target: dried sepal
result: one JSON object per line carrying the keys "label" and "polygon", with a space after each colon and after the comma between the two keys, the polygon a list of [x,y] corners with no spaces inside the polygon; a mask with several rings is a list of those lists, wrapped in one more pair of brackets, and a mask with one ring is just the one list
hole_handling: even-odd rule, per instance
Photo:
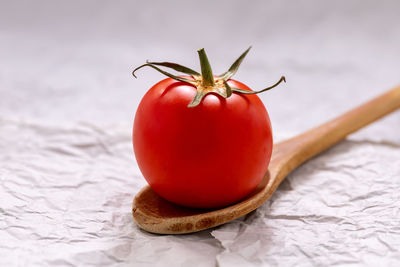
{"label": "dried sepal", "polygon": [[201,90],[197,90],[196,93],[195,97],[193,98],[191,102],[188,106],[190,108],[194,107],[200,104],[201,102],[201,101],[207,93]]}
{"label": "dried sepal", "polygon": [[133,70],[132,75],[136,78],[137,78],[135,74],[136,71],[146,66],[150,67],[169,77],[178,81],[190,83],[190,84],[195,85],[195,82],[192,80],[182,77],[177,76],[167,72],[157,67],[150,63],[147,63],[140,66]]}
{"label": "dried sepal", "polygon": [[226,80],[223,80],[224,85],[226,90],[226,94],[227,96],[225,97],[230,97],[232,94],[232,89],[229,85]]}
{"label": "dried sepal", "polygon": [[251,45],[247,50],[240,55],[238,59],[236,59],[236,60],[226,72],[220,75],[219,74],[219,78],[223,79],[224,80],[229,80],[238,70],[243,60],[251,48]]}
{"label": "dried sepal", "polygon": [[155,62],[145,61],[149,64],[166,67],[182,73],[186,74],[196,77],[202,76],[199,73],[192,69],[179,64],[174,63],[170,62]]}
{"label": "dried sepal", "polygon": [[271,89],[275,87],[281,83],[282,81],[285,82],[287,81],[283,75],[278,82],[271,86],[260,90],[258,91],[249,91],[241,89],[234,87],[232,87],[232,91],[244,94],[257,94]]}

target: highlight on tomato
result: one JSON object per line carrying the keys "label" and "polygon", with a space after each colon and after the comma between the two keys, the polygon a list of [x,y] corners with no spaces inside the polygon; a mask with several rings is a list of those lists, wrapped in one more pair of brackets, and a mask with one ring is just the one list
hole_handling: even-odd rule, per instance
{"label": "highlight on tomato", "polygon": [[[249,195],[257,186],[266,174],[272,153],[273,141],[271,125],[267,111],[257,94],[272,89],[286,79],[283,75],[274,85],[258,91],[253,91],[243,83],[232,79],[250,48],[235,61],[227,71],[220,75],[214,76],[204,49],[198,50],[201,69],[201,73],[179,64],[167,62],[147,62],[134,70],[132,74],[136,79],[135,72],[144,67],[150,67],[169,77],[152,86],[141,100],[135,116],[133,128],[133,144],[135,156],[140,170],[153,191],[168,201],[184,206],[199,208],[220,208],[237,202]],[[176,76],[158,67],[168,68],[184,74]]]}

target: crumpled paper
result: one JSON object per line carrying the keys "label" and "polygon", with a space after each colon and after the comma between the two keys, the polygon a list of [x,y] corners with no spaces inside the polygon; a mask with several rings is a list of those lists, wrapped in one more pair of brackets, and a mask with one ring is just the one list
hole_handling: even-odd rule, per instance
{"label": "crumpled paper", "polygon": [[1,119],[0,124],[0,147],[1,151],[0,184],[0,266],[124,266],[132,264],[139,266],[275,266],[350,265],[377,265],[396,266],[400,260],[400,192],[400,145],[395,143],[352,139],[346,140],[305,164],[290,174],[270,200],[254,212],[225,225],[198,233],[179,236],[157,235],[140,230],[133,221],[131,214],[131,204],[134,194],[146,184],[135,162],[132,150],[131,138],[124,127],[103,129],[90,124],[81,123],[70,128]]}
{"label": "crumpled paper", "polygon": [[[85,123],[72,128],[52,127],[13,121],[0,120],[0,147],[1,153],[0,182],[0,266],[112,266],[132,263],[145,266],[175,266],[177,262],[183,266],[211,266],[215,264],[215,257],[221,249],[219,243],[206,232],[194,235],[172,237],[155,235],[142,231],[134,224],[131,212],[131,205],[134,195],[145,183],[134,160],[130,135],[126,135],[126,128],[106,130]],[[181,254],[186,256],[180,259],[175,256]]]}

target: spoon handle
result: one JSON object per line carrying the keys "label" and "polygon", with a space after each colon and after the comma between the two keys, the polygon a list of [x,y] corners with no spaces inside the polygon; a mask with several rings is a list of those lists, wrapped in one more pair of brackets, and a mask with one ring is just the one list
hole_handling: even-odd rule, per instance
{"label": "spoon handle", "polygon": [[342,140],[348,135],[390,113],[400,108],[400,86],[391,90],[347,112],[342,115],[304,133],[292,138],[277,144],[274,150],[277,153],[273,153],[270,166],[278,166],[271,171],[277,171],[276,183],[278,184],[295,168],[304,162]]}

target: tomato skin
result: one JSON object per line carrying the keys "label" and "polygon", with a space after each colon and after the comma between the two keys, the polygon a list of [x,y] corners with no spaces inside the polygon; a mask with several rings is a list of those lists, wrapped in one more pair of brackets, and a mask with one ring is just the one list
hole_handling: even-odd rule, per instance
{"label": "tomato skin", "polygon": [[[133,129],[133,143],[136,160],[143,175],[153,190],[162,197],[180,205],[199,208],[213,208],[226,206],[240,200],[250,193],[261,181],[267,170],[271,155],[273,142],[270,120],[267,112],[262,102],[257,95],[247,95],[234,93],[228,98],[223,98],[214,94],[207,94],[198,106],[191,108],[187,107],[196,93],[196,88],[192,85],[167,78],[154,85],[144,96],[136,112]],[[246,85],[234,80],[228,80],[230,86],[246,90],[250,90]]]}

